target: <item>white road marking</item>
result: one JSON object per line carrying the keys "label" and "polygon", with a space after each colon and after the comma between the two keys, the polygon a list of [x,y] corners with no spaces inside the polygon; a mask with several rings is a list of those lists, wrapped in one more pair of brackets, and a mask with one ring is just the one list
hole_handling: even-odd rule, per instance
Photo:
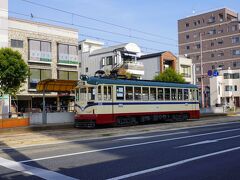
{"label": "white road marking", "polygon": [[201,141],[199,142],[190,144],[179,146],[176,148],[188,147],[192,146],[205,144],[214,143],[224,140],[232,139],[235,138],[240,137],[240,135],[235,135],[237,136],[234,136],[222,138],[210,140]]}
{"label": "white road marking", "polygon": [[239,131],[240,129],[240,128],[236,128],[238,129],[234,129],[228,130],[220,131],[208,133],[199,134],[195,135],[191,135],[182,137],[172,138],[160,140],[151,141],[139,143],[132,144],[119,146],[112,147],[100,149],[86,151],[73,153],[58,155],[54,156],[50,156],[41,158],[32,159],[28,160],[20,161],[22,163],[30,162],[34,161],[38,161],[52,159],[64,157],[78,155],[92,153],[105,151],[119,149],[131,147],[144,145],[151,144],[159,143],[164,142],[176,140],[185,139],[195,137],[203,136],[207,135],[223,133],[228,132]]}
{"label": "white road marking", "polygon": [[181,165],[186,163],[194,161],[205,158],[213,156],[218,155],[229,152],[233,151],[240,150],[240,147],[236,147],[234,148],[228,149],[216,152],[203,155],[187,159],[179,161],[169,164],[156,167],[140,171],[134,172],[129,174],[123,175],[116,177],[114,177],[106,180],[117,180],[124,179],[140,175],[152,172],[157,171],[168,168]]}
{"label": "white road marking", "polygon": [[[50,145],[55,145],[74,142],[79,142],[85,140],[87,140],[106,139],[110,137],[98,137],[97,138],[93,138],[83,139],[81,138],[73,140],[66,141],[68,140],[57,142],[49,143],[39,144],[31,145],[11,147],[4,148],[0,149],[0,151],[4,150],[19,149],[23,148],[34,147]],[[240,122],[229,122],[225,123],[221,123],[206,125],[202,125],[191,127],[174,128],[170,129],[162,130],[154,130],[150,132],[162,132],[178,130],[194,129],[208,127],[217,126],[228,125],[235,124],[239,124]],[[132,135],[137,134],[135,135],[144,134],[147,132],[141,132],[143,133],[138,132],[137,133],[127,134],[125,135]],[[114,137],[121,137],[124,135],[117,135],[115,136],[111,136]]]}
{"label": "white road marking", "polygon": [[190,133],[187,131],[182,131],[184,132],[180,132],[170,133],[157,135],[147,136],[141,136],[129,137],[113,140],[114,141],[129,140],[133,140],[144,139],[158,137],[168,136],[171,135],[181,134]]}
{"label": "white road marking", "polygon": [[0,157],[0,166],[10,169],[31,175],[33,175],[44,179],[53,180],[57,179],[58,180],[75,180],[77,179],[67,176],[66,176],[56,172],[31,166],[23,164],[24,163],[16,162],[11,160],[5,159]]}

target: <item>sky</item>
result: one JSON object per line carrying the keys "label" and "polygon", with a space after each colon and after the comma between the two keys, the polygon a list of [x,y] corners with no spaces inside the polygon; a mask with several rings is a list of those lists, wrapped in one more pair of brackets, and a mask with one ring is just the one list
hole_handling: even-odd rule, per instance
{"label": "sky", "polygon": [[[178,33],[177,20],[196,14],[209,11],[220,8],[226,7],[236,12],[240,13],[240,0],[154,0],[9,0],[9,16],[26,19],[30,19],[34,21],[44,22],[57,25],[74,28],[79,30],[79,36],[80,40],[89,39],[97,40],[105,43],[105,46],[109,46],[118,44],[131,42],[139,45],[145,54],[163,51],[170,51],[178,55]],[[39,6],[29,2],[37,3],[44,6]],[[59,9],[63,11],[55,10]]]}

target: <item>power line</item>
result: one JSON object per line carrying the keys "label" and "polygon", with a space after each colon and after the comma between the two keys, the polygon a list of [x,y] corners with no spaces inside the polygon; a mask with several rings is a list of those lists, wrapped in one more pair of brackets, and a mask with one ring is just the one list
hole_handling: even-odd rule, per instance
{"label": "power line", "polygon": [[[103,38],[98,37],[85,34],[79,33],[79,35],[86,37],[94,38],[94,39],[106,41],[114,43],[119,43],[123,44],[125,42],[116,41]],[[151,52],[155,52],[157,51],[160,52],[158,51],[163,51],[165,50],[161,50],[147,47],[143,46],[139,46],[141,49],[152,50]],[[148,51],[143,51],[146,52],[150,52]]]}
{"label": "power line", "polygon": [[[74,24],[61,21],[51,19],[47,18],[38,17],[31,15],[33,14],[28,15],[30,14],[25,14],[13,11],[4,10],[0,10],[1,11],[7,11],[11,13],[27,17],[31,17],[32,19],[34,18],[44,20],[51,21],[56,23],[60,23],[73,26],[78,26],[79,28],[79,26]],[[106,39],[101,37],[101,38],[99,37],[85,34],[79,33],[81,35],[86,37],[90,37],[95,39],[99,39],[110,42],[117,43],[125,43],[127,42],[123,42],[112,40]],[[164,51],[166,50],[161,50],[147,47],[143,46],[138,46],[143,49],[150,50],[153,52],[160,51]],[[148,50],[147,52],[149,52]]]}
{"label": "power line", "polygon": [[31,13],[30,15],[16,12],[12,11],[9,11],[10,13],[20,15],[27,17],[44,20],[53,22],[58,23],[64,24],[66,25],[75,26],[77,27],[89,29],[102,32],[116,35],[129,38],[133,38],[138,40],[142,40],[150,42],[159,44],[173,47],[179,47],[176,45],[170,44],[152,40],[148,39],[135,36],[129,36],[125,34],[114,32],[104,30],[96,28],[85,26],[80,25],[78,24],[61,21],[48,18],[38,17],[40,16],[35,16]]}
{"label": "power line", "polygon": [[170,38],[162,36],[156,34],[143,31],[137,29],[124,26],[116,24],[102,20],[98,19],[83,15],[71,12],[57,8],[42,4],[34,2],[27,0],[21,0],[21,1],[32,4],[38,6],[46,8],[57,11],[69,14],[83,18],[94,21],[106,24],[120,28],[125,29],[131,31],[129,32],[133,31],[143,34],[145,34],[146,36],[146,34],[151,36],[165,39],[177,42],[177,40]]}

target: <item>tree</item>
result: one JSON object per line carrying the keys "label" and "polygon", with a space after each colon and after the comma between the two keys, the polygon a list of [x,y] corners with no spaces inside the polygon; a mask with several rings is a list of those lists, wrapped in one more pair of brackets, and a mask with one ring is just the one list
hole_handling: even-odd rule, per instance
{"label": "tree", "polygon": [[167,82],[184,83],[185,83],[185,80],[181,74],[177,73],[174,69],[170,68],[167,68],[163,73],[159,73],[161,74],[155,76],[154,79],[154,80],[158,81]]}
{"label": "tree", "polygon": [[21,54],[17,51],[15,51],[10,48],[1,48],[0,51],[0,88],[1,94],[5,94],[14,95],[18,92],[21,87],[22,83],[24,83],[30,74],[29,68],[22,58]]}

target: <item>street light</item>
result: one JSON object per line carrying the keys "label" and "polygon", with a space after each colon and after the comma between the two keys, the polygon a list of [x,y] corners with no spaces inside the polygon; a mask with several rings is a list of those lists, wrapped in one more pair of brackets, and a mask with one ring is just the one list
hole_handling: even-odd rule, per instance
{"label": "street light", "polygon": [[202,33],[200,33],[200,52],[201,60],[200,58],[201,73],[201,96],[202,108],[206,107],[205,106],[204,99],[204,94],[203,87],[204,89],[203,78],[203,61],[202,63],[203,58],[203,54],[202,50],[203,52],[202,45]]}

